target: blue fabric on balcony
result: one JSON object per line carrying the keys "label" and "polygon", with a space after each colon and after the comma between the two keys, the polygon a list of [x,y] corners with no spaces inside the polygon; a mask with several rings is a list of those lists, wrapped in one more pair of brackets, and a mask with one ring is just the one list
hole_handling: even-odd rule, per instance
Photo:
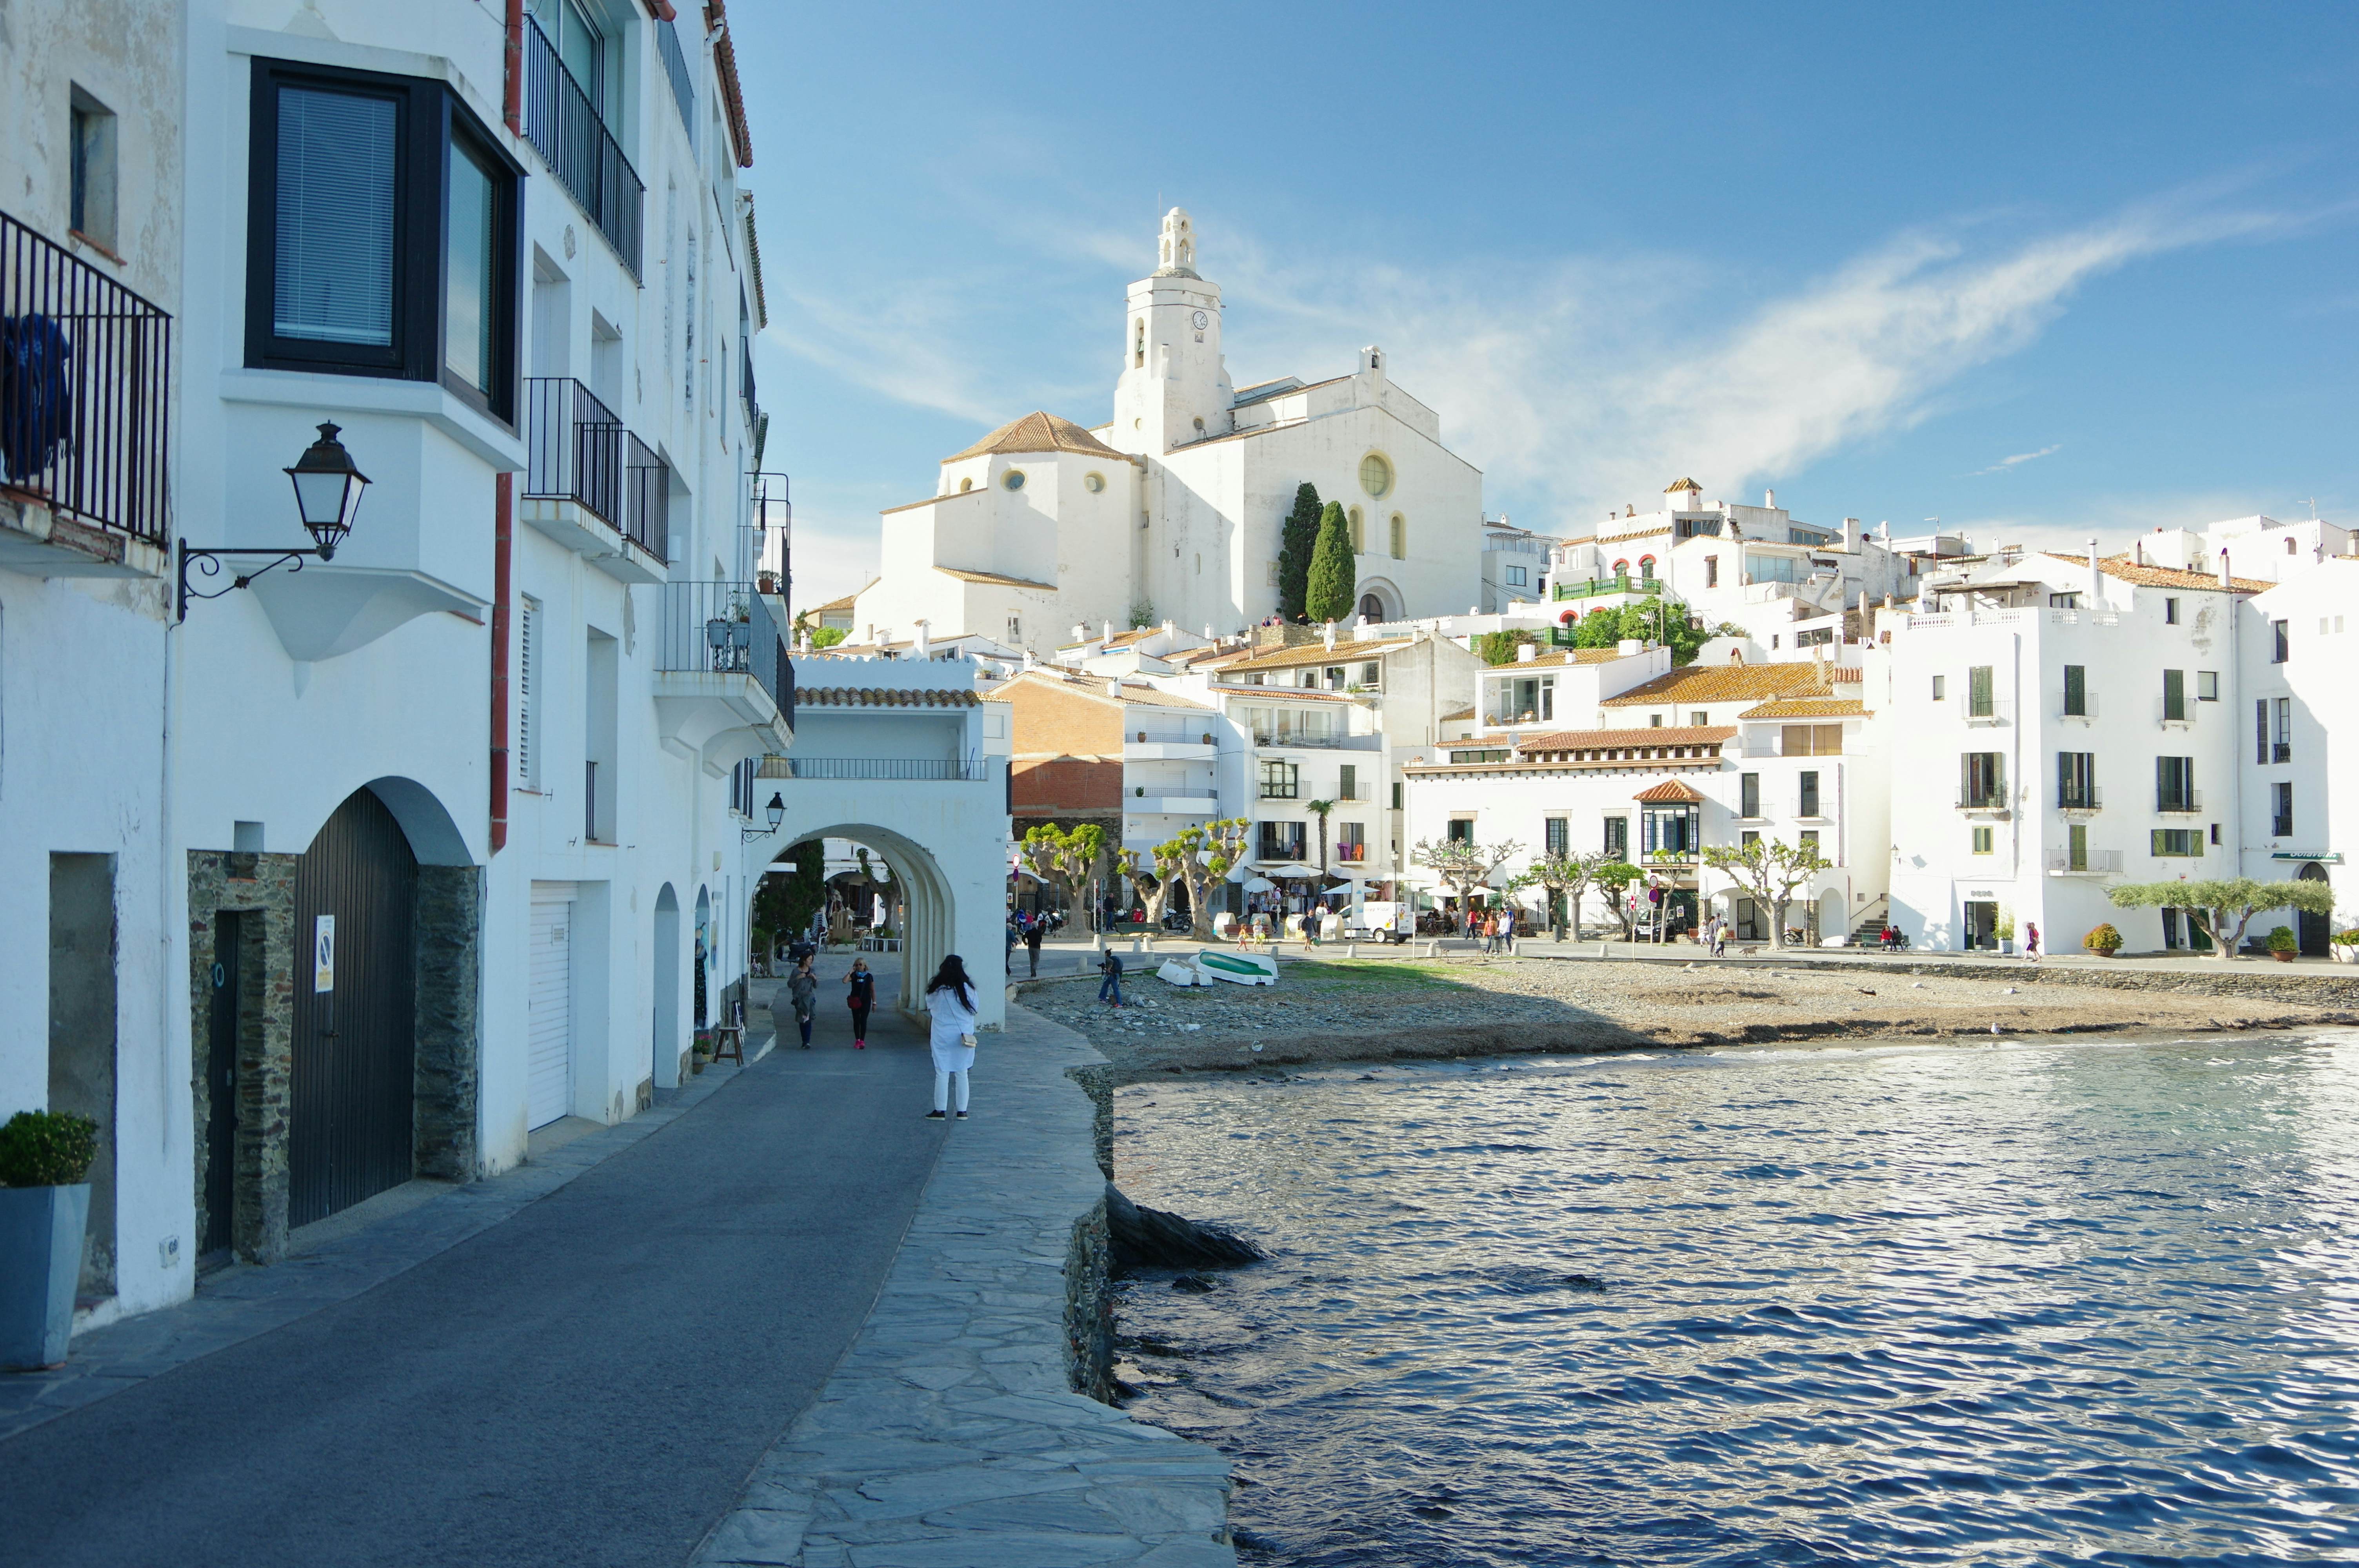
{"label": "blue fabric on balcony", "polygon": [[5,461],[7,476],[16,482],[28,481],[49,465],[59,449],[71,440],[72,419],[71,390],[66,368],[73,349],[60,323],[46,315],[29,314],[0,319],[0,461]]}

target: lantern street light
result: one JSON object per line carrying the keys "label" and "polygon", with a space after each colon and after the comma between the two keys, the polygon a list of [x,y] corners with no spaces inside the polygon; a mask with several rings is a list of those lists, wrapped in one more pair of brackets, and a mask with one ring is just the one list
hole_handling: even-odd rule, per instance
{"label": "lantern street light", "polygon": [[741,829],[741,838],[746,841],[777,832],[787,811],[780,793],[775,792],[765,810],[767,825],[766,828],[754,827]]}
{"label": "lantern street light", "polygon": [[[351,529],[362,496],[370,480],[359,471],[338,438],[340,427],[331,421],[319,425],[320,436],[286,471],[293,484],[301,523],[316,542],[311,549],[191,547],[184,540],[178,545],[179,578],[176,620],[184,622],[189,600],[215,598],[248,586],[256,578],[281,565],[299,572],[306,559],[331,560]],[[192,560],[207,579],[222,575],[222,559],[234,557],[267,557],[260,565],[238,571],[228,584],[207,591],[190,588],[190,569]]]}

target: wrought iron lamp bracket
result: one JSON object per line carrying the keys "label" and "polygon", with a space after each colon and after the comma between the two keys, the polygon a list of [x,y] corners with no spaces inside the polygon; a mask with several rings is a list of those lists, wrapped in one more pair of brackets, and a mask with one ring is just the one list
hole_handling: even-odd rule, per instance
{"label": "wrought iron lamp bracket", "polygon": [[[249,586],[254,579],[280,566],[287,566],[291,573],[301,571],[305,560],[329,558],[327,552],[318,547],[277,549],[249,548],[201,548],[178,544],[178,587],[175,622],[185,621],[189,600],[216,599]],[[240,557],[269,557],[251,569],[239,569],[229,582],[210,590],[191,588],[190,569],[192,562],[201,575],[209,580],[223,575],[224,558]]]}

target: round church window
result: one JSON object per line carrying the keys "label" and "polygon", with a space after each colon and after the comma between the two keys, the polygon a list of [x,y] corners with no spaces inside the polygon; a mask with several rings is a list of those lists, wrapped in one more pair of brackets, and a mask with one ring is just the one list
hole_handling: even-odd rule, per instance
{"label": "round church window", "polygon": [[1390,485],[1392,476],[1389,464],[1382,456],[1372,453],[1364,458],[1360,471],[1360,479],[1365,492],[1373,497],[1380,497],[1386,494]]}
{"label": "round church window", "polygon": [[1103,474],[1093,471],[1086,475],[1083,481],[1086,490],[1093,493],[1104,491],[1106,481]]}
{"label": "round church window", "polygon": [[1021,490],[1025,482],[1025,475],[1022,470],[1010,470],[1005,476],[1002,481],[1004,488],[1011,492]]}

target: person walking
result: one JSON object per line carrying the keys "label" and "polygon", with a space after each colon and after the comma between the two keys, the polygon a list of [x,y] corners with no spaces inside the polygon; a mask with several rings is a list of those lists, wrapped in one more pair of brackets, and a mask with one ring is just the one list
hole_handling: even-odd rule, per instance
{"label": "person walking", "polygon": [[856,1049],[864,1050],[865,1029],[875,1004],[875,978],[862,958],[855,957],[847,978],[847,1004],[851,1011]]}
{"label": "person walking", "polygon": [[2026,922],[2026,957],[2028,962],[2037,963],[2040,961],[2040,932],[2036,923]]}
{"label": "person walking", "polygon": [[1712,956],[1717,958],[1724,957],[1729,926],[1725,917],[1716,914],[1712,917],[1711,926],[1711,947]]}
{"label": "person walking", "polygon": [[943,1119],[953,1108],[957,1119],[968,1119],[969,1093],[968,1076],[975,1056],[977,1022],[976,1004],[979,995],[958,954],[947,955],[925,989],[924,1004],[930,1014],[930,1051],[935,1072],[933,1108],[928,1114],[929,1119]]}
{"label": "person walking", "polygon": [[1125,969],[1120,958],[1111,946],[1103,951],[1099,967],[1103,977],[1098,1000],[1102,1001],[1111,1000],[1114,1007],[1119,1010],[1123,1005],[1120,990],[1120,978]]}
{"label": "person walking", "polygon": [[1046,929],[1043,922],[1035,918],[1026,929],[1023,940],[1027,951],[1029,965],[1029,978],[1038,978],[1039,959]]}
{"label": "person walking", "polygon": [[1516,919],[1514,905],[1506,905],[1501,909],[1498,919],[1498,932],[1503,950],[1506,956],[1513,957],[1515,952],[1514,944]]}
{"label": "person walking", "polygon": [[791,1011],[799,1031],[801,1047],[810,1050],[814,1020],[817,982],[810,957],[806,956],[799,960],[787,983],[787,989],[791,1000]]}

